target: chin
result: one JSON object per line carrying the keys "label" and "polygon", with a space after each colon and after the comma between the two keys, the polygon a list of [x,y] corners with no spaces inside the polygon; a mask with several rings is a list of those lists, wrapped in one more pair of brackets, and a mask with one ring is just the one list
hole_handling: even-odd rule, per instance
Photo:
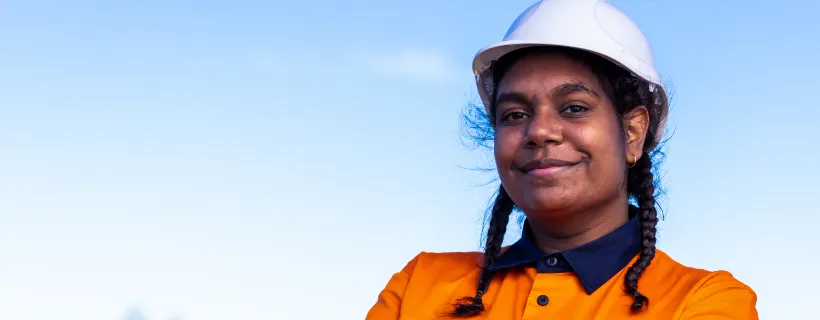
{"label": "chin", "polygon": [[572,192],[567,192],[570,190],[548,190],[555,188],[546,188],[547,190],[535,190],[526,194],[524,198],[519,200],[514,199],[519,208],[526,213],[554,213],[559,215],[562,213],[574,211],[579,204],[585,202],[577,197],[578,193]]}

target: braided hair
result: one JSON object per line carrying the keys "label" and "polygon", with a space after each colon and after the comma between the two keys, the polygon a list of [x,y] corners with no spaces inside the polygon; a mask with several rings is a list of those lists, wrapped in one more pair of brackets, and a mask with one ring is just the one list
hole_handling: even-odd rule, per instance
{"label": "braided hair", "polygon": [[[638,290],[640,277],[654,259],[658,218],[655,195],[657,182],[653,173],[653,157],[662,154],[656,147],[661,141],[655,141],[656,133],[661,116],[657,101],[649,83],[630,74],[625,70],[594,54],[566,48],[548,47],[534,47],[517,50],[504,56],[493,65],[493,93],[504,74],[514,62],[523,56],[534,53],[562,53],[584,62],[595,72],[606,94],[611,100],[619,115],[623,115],[639,106],[645,106],[649,112],[650,123],[643,147],[644,155],[627,170],[627,191],[630,197],[637,205],[637,218],[640,224],[641,242],[639,257],[628,269],[623,280],[625,292],[634,298],[630,308],[634,312],[639,312],[648,307],[649,299]],[[494,272],[488,268],[500,254],[510,215],[517,208],[502,185],[498,190],[491,210],[484,252],[484,261],[480,272],[475,296],[461,298],[456,302],[450,315],[456,317],[471,317],[479,314],[485,310],[482,298],[488,290]],[[493,139],[495,118],[495,95],[488,114],[482,106],[474,104],[469,106],[464,118],[466,135],[479,146],[490,147]]]}

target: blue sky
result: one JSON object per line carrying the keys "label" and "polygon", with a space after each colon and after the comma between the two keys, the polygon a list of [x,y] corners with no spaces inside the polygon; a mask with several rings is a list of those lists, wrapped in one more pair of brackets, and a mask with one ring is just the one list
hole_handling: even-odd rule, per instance
{"label": "blue sky", "polygon": [[[512,20],[533,1],[234,1],[5,1],[0,10],[0,309],[1,319],[157,320],[363,318],[389,277],[420,251],[478,250],[483,212],[494,187],[493,175],[464,169],[489,165],[489,153],[465,148],[459,139],[459,112],[476,97],[469,63],[477,50],[501,38]],[[644,30],[653,45],[660,72],[675,88],[664,183],[669,192],[663,203],[667,218],[660,224],[659,247],[684,264],[707,269],[726,269],[758,291],[761,318],[808,319],[818,298],[817,246],[820,145],[814,137],[819,124],[817,42],[819,4],[815,1],[675,1],[615,0]]]}

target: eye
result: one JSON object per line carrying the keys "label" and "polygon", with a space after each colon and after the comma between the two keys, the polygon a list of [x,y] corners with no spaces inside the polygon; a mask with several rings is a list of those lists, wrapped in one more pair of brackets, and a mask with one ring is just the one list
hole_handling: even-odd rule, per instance
{"label": "eye", "polygon": [[590,108],[586,106],[578,104],[574,104],[568,106],[562,110],[562,113],[576,115],[586,112],[590,110]]}
{"label": "eye", "polygon": [[502,119],[503,122],[516,122],[527,118],[529,116],[525,113],[516,111],[506,113]]}

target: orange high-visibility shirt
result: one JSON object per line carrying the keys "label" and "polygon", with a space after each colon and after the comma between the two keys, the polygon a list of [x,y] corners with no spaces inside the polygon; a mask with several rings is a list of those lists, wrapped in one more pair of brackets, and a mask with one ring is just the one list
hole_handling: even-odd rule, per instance
{"label": "orange high-visibility shirt", "polygon": [[[694,320],[757,320],[756,295],[753,290],[725,271],[709,271],[687,267],[675,261],[662,251],[657,250],[654,258],[639,280],[639,291],[650,299],[648,307],[637,313],[629,312],[633,297],[624,291],[624,275],[640,252],[640,237],[638,221],[634,218],[624,225],[603,237],[577,248],[554,254],[544,254],[530,241],[526,225],[521,240],[506,249],[490,267],[495,273],[489,289],[483,296],[485,311],[472,319],[525,319],[563,319],[608,320],[631,319]],[[447,319],[454,303],[461,297],[474,296],[483,258],[481,252],[441,253],[427,253],[423,252],[410,261],[405,268],[392,277],[367,315],[366,320],[408,320]]]}

